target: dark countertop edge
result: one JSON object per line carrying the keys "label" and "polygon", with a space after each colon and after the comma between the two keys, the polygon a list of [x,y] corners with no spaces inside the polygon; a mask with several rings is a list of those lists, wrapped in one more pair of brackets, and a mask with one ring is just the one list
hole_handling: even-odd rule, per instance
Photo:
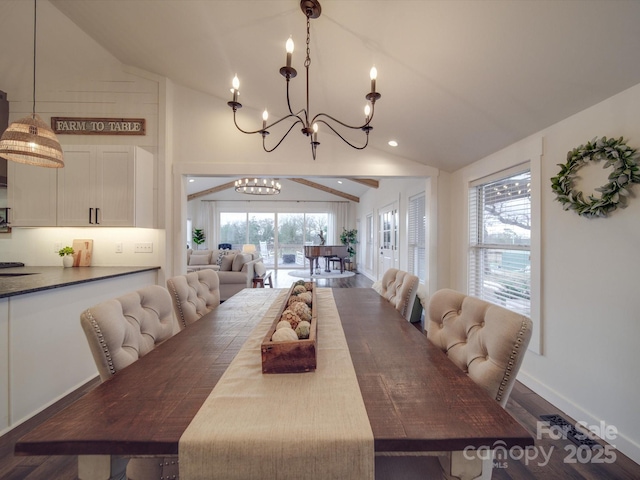
{"label": "dark countertop edge", "polygon": [[111,273],[102,274],[89,278],[85,278],[69,281],[62,281],[58,283],[53,283],[45,285],[34,286],[33,288],[26,287],[19,290],[0,292],[0,299],[15,296],[43,291],[86,283],[122,276],[140,273],[154,270],[158,270],[162,267],[157,266],[147,267],[116,267],[107,266],[103,267],[78,267],[76,268],[117,269],[125,269]]}

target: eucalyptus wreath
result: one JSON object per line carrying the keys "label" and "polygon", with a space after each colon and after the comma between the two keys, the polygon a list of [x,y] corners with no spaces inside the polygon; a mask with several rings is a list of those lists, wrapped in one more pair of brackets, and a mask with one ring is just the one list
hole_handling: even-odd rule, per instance
{"label": "eucalyptus wreath", "polygon": [[[567,163],[557,165],[561,166],[559,174],[551,179],[552,189],[557,195],[556,200],[562,203],[564,210],[574,210],[580,215],[588,218],[599,217],[605,217],[618,207],[626,208],[628,197],[632,195],[629,189],[634,183],[640,183],[640,168],[637,163],[636,155],[637,150],[627,146],[625,140],[621,137],[617,139],[602,137],[575,148],[567,153]],[[590,194],[585,201],[583,193],[574,187],[574,180],[579,169],[590,161],[597,162],[601,160],[605,160],[604,168],[613,167],[613,171],[608,175],[608,183],[594,190],[601,193],[601,197],[597,198]]]}

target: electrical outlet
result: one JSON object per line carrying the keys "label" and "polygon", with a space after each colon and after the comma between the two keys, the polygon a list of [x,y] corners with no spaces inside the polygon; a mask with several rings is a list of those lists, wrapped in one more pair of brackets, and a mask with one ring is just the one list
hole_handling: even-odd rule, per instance
{"label": "electrical outlet", "polygon": [[142,242],[138,243],[135,243],[134,252],[135,253],[152,253],[153,251],[153,243],[151,242]]}
{"label": "electrical outlet", "polygon": [[122,242],[117,242],[115,245],[115,253],[122,253],[123,251],[123,246]]}
{"label": "electrical outlet", "polygon": [[58,242],[57,242],[55,243],[54,244],[54,253],[57,253],[63,248],[62,243]]}

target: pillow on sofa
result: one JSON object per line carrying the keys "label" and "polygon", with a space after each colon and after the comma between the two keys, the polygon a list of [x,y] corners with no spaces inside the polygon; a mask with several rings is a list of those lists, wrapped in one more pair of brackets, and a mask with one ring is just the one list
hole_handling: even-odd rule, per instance
{"label": "pillow on sofa", "polygon": [[207,255],[191,255],[189,260],[188,265],[192,266],[197,265],[209,265],[209,256]]}
{"label": "pillow on sofa", "polygon": [[220,271],[231,271],[234,260],[237,255],[235,254],[229,254],[221,256]]}
{"label": "pillow on sofa", "polygon": [[266,266],[261,262],[256,262],[254,266],[254,271],[256,276],[263,276],[266,272]]}
{"label": "pillow on sofa", "polygon": [[188,250],[188,262],[192,256],[203,256],[207,258],[207,263],[210,263],[212,251],[210,250],[192,250],[190,253]]}
{"label": "pillow on sofa", "polygon": [[242,269],[245,263],[252,261],[252,257],[251,254],[236,254],[234,259],[233,262],[231,270],[235,272],[240,272]]}
{"label": "pillow on sofa", "polygon": [[222,263],[223,259],[229,255],[229,250],[219,250],[218,253],[216,260],[216,264],[220,266],[222,271]]}

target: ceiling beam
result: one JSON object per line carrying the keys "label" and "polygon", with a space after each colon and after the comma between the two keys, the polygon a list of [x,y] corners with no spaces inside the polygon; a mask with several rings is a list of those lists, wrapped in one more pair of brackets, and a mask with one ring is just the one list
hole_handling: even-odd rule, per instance
{"label": "ceiling beam", "polygon": [[[359,197],[347,193],[301,178],[289,178],[288,180],[338,196],[354,202],[359,203]],[[188,201],[192,200],[199,197],[220,192],[226,190],[235,186],[235,180],[212,188],[191,194],[187,196]],[[366,179],[350,179],[374,188],[378,188],[378,181]]]}
{"label": "ceiling beam", "polygon": [[191,194],[187,197],[188,201],[203,196],[215,193],[234,187],[236,181],[232,181],[212,188],[195,193]]}
{"label": "ceiling beam", "polygon": [[354,202],[359,203],[359,197],[343,192],[334,189],[302,178],[289,178],[291,181],[313,188],[347,199]]}
{"label": "ceiling beam", "polygon": [[358,178],[348,178],[348,180],[370,187],[375,188],[379,188],[379,181],[374,179]]}

